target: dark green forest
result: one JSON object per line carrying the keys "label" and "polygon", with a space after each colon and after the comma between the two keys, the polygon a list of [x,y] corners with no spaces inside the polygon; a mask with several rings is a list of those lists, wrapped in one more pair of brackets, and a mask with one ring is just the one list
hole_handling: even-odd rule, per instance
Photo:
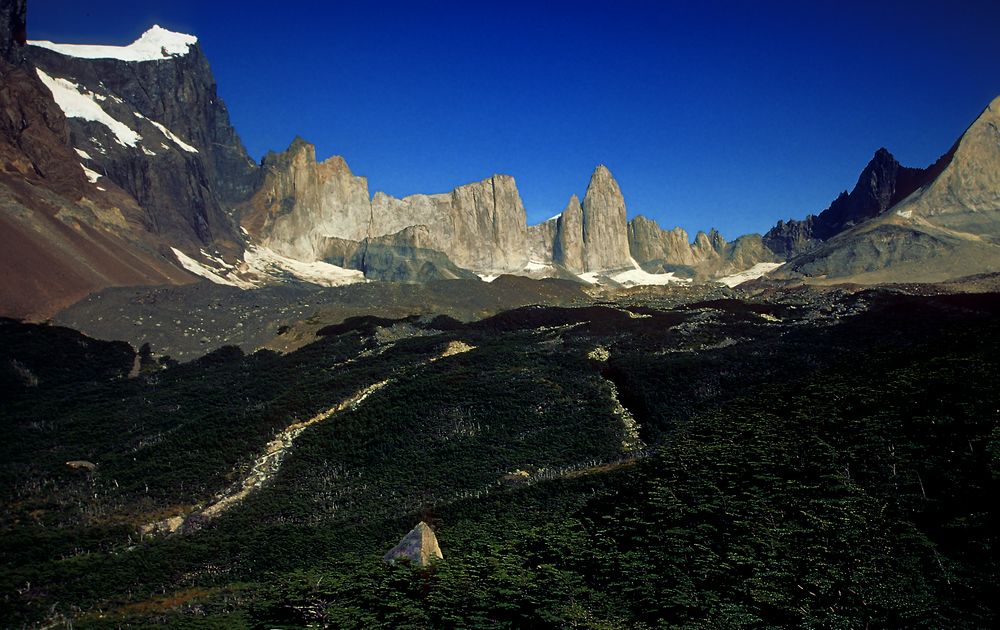
{"label": "dark green forest", "polygon": [[[323,330],[314,343],[288,355],[226,348],[179,366],[145,353],[133,378],[135,352],[125,344],[95,341],[64,328],[0,322],[0,383],[3,387],[0,452],[0,617],[5,627],[71,623],[73,628],[172,627],[496,628],[985,628],[998,626],[997,498],[1000,494],[1000,295],[915,296],[876,289],[821,300],[717,301],[668,308],[638,298],[580,308],[525,307],[466,325],[446,318],[405,322],[407,334],[387,344],[373,333],[396,325],[389,319],[357,318]],[[273,478],[216,519],[198,518],[198,509],[240,478],[275,433],[383,380],[391,381],[369,398],[301,432]],[[433,526],[445,558],[428,567],[384,563],[381,556],[421,519]],[[141,524],[180,513],[192,515],[175,534],[141,534]],[[638,442],[630,438],[617,401],[638,424]],[[473,349],[441,358],[450,341]],[[94,463],[93,471],[66,466],[75,459]]]}

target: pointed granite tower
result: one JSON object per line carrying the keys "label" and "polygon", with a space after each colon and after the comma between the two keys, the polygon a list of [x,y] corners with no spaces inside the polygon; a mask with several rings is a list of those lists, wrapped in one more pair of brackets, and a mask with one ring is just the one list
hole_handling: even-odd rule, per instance
{"label": "pointed granite tower", "polygon": [[595,170],[592,176],[582,204],[584,259],[585,271],[600,271],[632,267],[628,241],[625,203],[618,184],[606,166],[600,164]]}

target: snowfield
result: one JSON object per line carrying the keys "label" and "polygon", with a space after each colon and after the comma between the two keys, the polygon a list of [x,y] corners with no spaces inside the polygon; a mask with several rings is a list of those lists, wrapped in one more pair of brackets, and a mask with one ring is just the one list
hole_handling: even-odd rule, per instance
{"label": "snowfield", "polygon": [[197,37],[167,30],[155,24],[131,44],[124,46],[65,44],[54,43],[50,41],[40,40],[28,41],[29,44],[54,51],[72,57],[91,59],[114,59],[131,62],[155,61],[188,54],[190,47],[198,42]]}
{"label": "snowfield", "polygon": [[676,276],[673,272],[663,273],[650,273],[645,271],[640,268],[636,268],[612,276],[611,279],[624,286],[641,286],[646,285],[661,286],[676,283],[691,283],[690,279],[683,278]]}
{"label": "snowfield", "polygon": [[762,262],[755,265],[751,268],[729,276],[718,279],[717,282],[725,285],[731,288],[748,281],[759,278],[780,267],[783,263],[772,263]]}
{"label": "snowfield", "polygon": [[341,286],[366,281],[363,272],[344,268],[320,261],[307,263],[285,257],[268,248],[250,245],[243,254],[243,264],[237,265],[226,263],[222,258],[213,256],[202,250],[201,254],[216,266],[211,266],[198,261],[175,248],[171,249],[178,261],[187,271],[216,283],[246,289],[258,288],[289,275],[299,280],[327,287]]}
{"label": "snowfield", "polygon": [[103,124],[110,129],[115,136],[117,142],[123,146],[135,147],[141,136],[123,123],[112,117],[99,105],[98,101],[106,98],[80,88],[77,84],[62,78],[53,78],[40,69],[36,69],[37,75],[51,92],[56,103],[62,110],[67,117],[78,118]]}

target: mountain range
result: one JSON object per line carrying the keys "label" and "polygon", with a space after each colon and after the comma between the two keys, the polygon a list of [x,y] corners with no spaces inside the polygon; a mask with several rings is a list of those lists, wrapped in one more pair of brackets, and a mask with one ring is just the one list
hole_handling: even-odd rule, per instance
{"label": "mountain range", "polygon": [[826,210],[801,220],[782,221],[764,235],[746,235],[729,242],[715,229],[691,237],[681,228],[666,230],[642,215],[629,219],[622,191],[608,168],[597,166],[581,199],[573,193],[559,215],[530,226],[513,176],[497,174],[443,193],[396,198],[380,191],[371,195],[366,178],[353,173],[342,156],[318,161],[313,145],[297,137],[284,152],[269,152],[258,165],[248,154],[230,120],[198,38],[154,26],[129,46],[72,45],[26,40],[25,0],[8,3],[0,20],[0,262],[7,272],[0,286],[0,315],[42,319],[95,291],[114,286],[185,284],[201,278],[246,289],[277,283],[304,282],[330,286],[367,281],[423,282],[456,278],[492,280],[502,274],[562,278],[611,287],[716,280],[730,285],[767,275],[781,280],[824,283],[847,282],[937,281],[1000,270],[1000,146],[997,129],[999,101],[994,101],[939,161],[925,169],[902,167],[886,149],[878,149],[851,192],[843,192]]}

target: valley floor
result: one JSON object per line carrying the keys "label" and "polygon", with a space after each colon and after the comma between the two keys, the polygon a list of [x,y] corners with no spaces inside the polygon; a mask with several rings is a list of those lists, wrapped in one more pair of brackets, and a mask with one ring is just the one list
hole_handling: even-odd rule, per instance
{"label": "valley floor", "polygon": [[[709,627],[938,628],[992,627],[997,624],[997,485],[1000,478],[1000,426],[995,384],[1000,373],[1000,293],[920,295],[900,287],[869,290],[793,289],[679,298],[671,290],[632,291],[573,306],[522,306],[465,321],[444,317],[318,319],[295,333],[312,340],[284,353],[225,347],[183,364],[160,362],[121,343],[94,340],[64,328],[0,321],[0,382],[3,386],[0,543],[0,616],[6,627],[466,627],[705,628]],[[433,526],[445,558],[428,568],[384,564],[381,556],[421,519]]]}

